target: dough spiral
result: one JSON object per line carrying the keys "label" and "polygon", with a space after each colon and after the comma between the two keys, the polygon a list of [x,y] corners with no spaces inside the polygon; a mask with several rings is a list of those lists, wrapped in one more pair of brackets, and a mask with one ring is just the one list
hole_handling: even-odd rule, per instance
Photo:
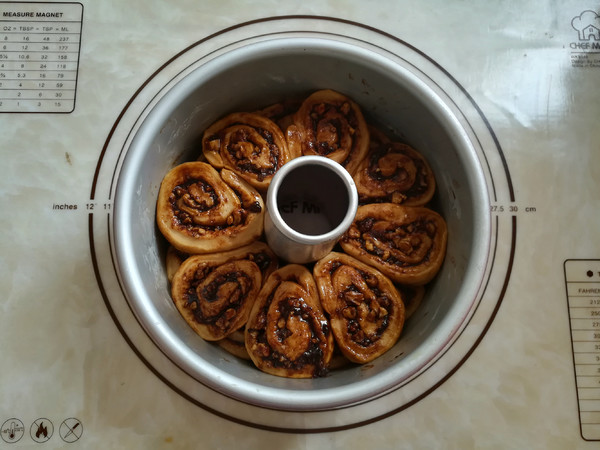
{"label": "dough spiral", "polygon": [[359,106],[346,96],[333,90],[321,90],[315,92],[305,99],[294,116],[293,124],[288,129],[288,142],[291,148],[299,148],[295,151],[304,155],[316,155],[328,157],[339,163],[347,169],[350,174],[354,173],[360,162],[365,156],[369,147],[369,133],[367,125]]}
{"label": "dough spiral", "polygon": [[342,237],[340,241],[341,246],[346,253],[378,269],[396,283],[419,285],[427,284],[439,271],[446,252],[447,228],[444,219],[437,213],[425,207],[406,207],[390,203],[364,205],[359,207],[353,223],[350,228]]}
{"label": "dough spiral", "polygon": [[433,197],[435,190],[435,178],[429,165],[423,156],[409,145],[391,141],[380,132],[370,127],[372,139],[369,152],[364,160],[360,164],[354,176],[360,203],[391,203],[402,204],[406,206],[422,206],[427,204]]}
{"label": "dough spiral", "polygon": [[277,124],[264,115],[259,113],[237,112],[228,115],[211,125],[204,133],[202,141],[202,149],[205,159],[216,168],[226,168],[233,171],[255,188],[262,192],[266,191],[272,178],[279,168],[296,156],[289,151],[285,136]]}
{"label": "dough spiral", "polygon": [[223,169],[220,174],[209,164],[201,162],[188,162],[176,166],[163,179],[159,193],[157,204],[157,224],[162,234],[179,251],[194,254],[230,250],[251,243],[261,235],[263,229],[264,201],[257,191],[242,180],[233,172]]}
{"label": "dough spiral", "polygon": [[266,244],[258,242],[236,250],[208,255],[194,255],[184,260],[173,277],[171,289],[172,298],[178,310],[190,326],[203,338],[210,341],[217,341],[225,338],[245,325],[256,297],[262,285],[263,278],[269,275],[277,267],[277,260]]}
{"label": "dough spiral", "polygon": [[311,378],[325,375],[333,352],[333,338],[326,318],[322,310],[316,286],[311,273],[302,265],[290,264],[270,274],[265,282],[250,313],[245,332],[246,348],[251,359],[260,370],[273,375],[294,378]]}
{"label": "dough spiral", "polygon": [[397,341],[403,328],[405,317],[404,305],[399,293],[388,279],[375,269],[343,253],[332,252],[315,264],[313,272],[320,292],[323,307],[328,314],[335,339],[342,354],[352,362],[363,364],[372,361],[390,349]]}

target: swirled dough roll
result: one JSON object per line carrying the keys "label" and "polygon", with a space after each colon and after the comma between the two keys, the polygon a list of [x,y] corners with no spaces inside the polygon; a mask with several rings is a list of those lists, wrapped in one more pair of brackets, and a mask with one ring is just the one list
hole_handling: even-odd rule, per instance
{"label": "swirled dough roll", "polygon": [[177,166],[167,173],[162,182],[157,203],[157,225],[164,236],[177,250],[191,254],[208,253],[233,249],[251,243],[261,235],[263,229],[264,203],[259,193],[230,170],[223,169],[220,174],[209,164],[201,162],[188,162]]}
{"label": "swirled dough roll", "polygon": [[[293,116],[299,108],[304,98],[297,98],[293,97],[270,105],[255,112],[255,113],[268,118],[277,124],[282,131],[285,131],[293,122]],[[299,154],[294,156],[300,156]]]}
{"label": "swirled dough roll", "polygon": [[271,274],[264,283],[250,314],[245,331],[246,348],[251,359],[260,370],[277,376],[293,378],[311,378],[325,375],[333,350],[333,340],[328,323],[320,304],[316,286],[311,273],[303,265],[289,264]]}
{"label": "swirled dough roll", "polygon": [[255,188],[262,192],[266,192],[272,178],[279,168],[296,156],[289,151],[285,137],[278,125],[263,114],[244,112],[237,112],[228,115],[214,123],[204,132],[202,142],[202,151],[207,161],[217,168],[226,168],[233,171]]}
{"label": "swirled dough roll", "polygon": [[239,358],[246,360],[250,360],[248,353],[245,346],[245,335],[244,331],[240,329],[235,331],[231,334],[216,342],[219,346],[229,353]]}
{"label": "swirled dough roll", "polygon": [[171,245],[167,249],[165,260],[165,267],[168,281],[171,282],[177,270],[178,270],[182,263],[189,255],[181,252],[176,249]]}
{"label": "swirled dough roll", "polygon": [[378,269],[395,282],[404,284],[421,285],[431,281],[440,268],[445,256],[447,239],[447,228],[444,219],[437,213],[425,207],[407,207],[390,203],[364,205],[359,207],[353,223],[340,240],[343,250],[350,255]]}
{"label": "swirled dough roll", "polygon": [[294,116],[294,124],[287,129],[288,145],[292,148],[299,148],[299,152],[303,155],[317,155],[327,157],[341,164],[353,175],[360,162],[366,155],[369,147],[369,131],[362,113],[358,105],[349,98],[342,94],[332,90],[321,90],[315,92],[305,99],[299,109]]}
{"label": "swirled dough roll", "polygon": [[377,270],[343,253],[332,252],[316,263],[313,271],[318,287],[323,307],[328,314],[336,342],[343,355],[350,361],[363,364],[372,361],[390,349],[397,341],[403,328],[405,317],[404,305],[400,295],[391,281]]}
{"label": "swirled dough roll", "polygon": [[372,137],[369,152],[366,157],[360,164],[354,176],[360,203],[379,203],[386,202],[400,204],[407,206],[421,206],[427,204],[433,196],[435,191],[435,177],[428,163],[422,155],[411,147],[405,144],[391,141],[380,132],[370,127],[370,133]]}
{"label": "swirled dough roll", "polygon": [[409,319],[414,314],[421,304],[424,298],[425,292],[425,287],[422,285],[403,285],[395,284],[396,287],[402,297],[405,308],[405,319]]}
{"label": "swirled dough roll", "polygon": [[220,340],[228,336],[245,325],[252,306],[262,285],[263,278],[269,275],[277,266],[277,258],[264,243],[258,242],[236,250],[215,254],[190,256],[181,265],[173,277],[171,289],[172,298],[178,310],[190,326],[203,338],[210,341]]}

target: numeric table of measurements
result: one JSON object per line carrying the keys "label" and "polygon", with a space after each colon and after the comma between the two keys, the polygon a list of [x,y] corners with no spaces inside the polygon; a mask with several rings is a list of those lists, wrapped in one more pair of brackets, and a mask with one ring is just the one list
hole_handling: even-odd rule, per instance
{"label": "numeric table of measurements", "polygon": [[571,331],[573,355],[582,438],[589,440],[600,440],[600,260],[567,260],[564,266]]}
{"label": "numeric table of measurements", "polygon": [[68,113],[74,111],[75,103],[83,12],[83,5],[79,3],[2,2],[0,2],[0,112],[15,112]]}

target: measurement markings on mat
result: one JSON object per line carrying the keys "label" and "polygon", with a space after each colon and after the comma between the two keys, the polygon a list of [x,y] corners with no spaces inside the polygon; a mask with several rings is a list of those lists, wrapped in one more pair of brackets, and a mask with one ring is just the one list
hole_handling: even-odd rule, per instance
{"label": "measurement markings on mat", "polygon": [[570,322],[573,356],[581,433],[582,437],[587,440],[600,440],[600,260],[577,260],[573,259],[565,261],[564,266]]}
{"label": "measurement markings on mat", "polygon": [[79,60],[83,10],[83,5],[79,3],[5,2],[0,2],[0,113],[69,113],[74,111]]}

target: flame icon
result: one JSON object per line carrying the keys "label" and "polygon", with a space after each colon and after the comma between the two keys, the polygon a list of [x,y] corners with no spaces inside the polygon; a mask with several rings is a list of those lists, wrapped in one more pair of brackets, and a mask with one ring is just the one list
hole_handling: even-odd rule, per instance
{"label": "flame icon", "polygon": [[42,436],[45,438],[49,437],[48,436],[48,430],[46,426],[44,426],[44,422],[43,421],[39,423],[37,430],[35,434],[36,438],[38,438],[38,439]]}

